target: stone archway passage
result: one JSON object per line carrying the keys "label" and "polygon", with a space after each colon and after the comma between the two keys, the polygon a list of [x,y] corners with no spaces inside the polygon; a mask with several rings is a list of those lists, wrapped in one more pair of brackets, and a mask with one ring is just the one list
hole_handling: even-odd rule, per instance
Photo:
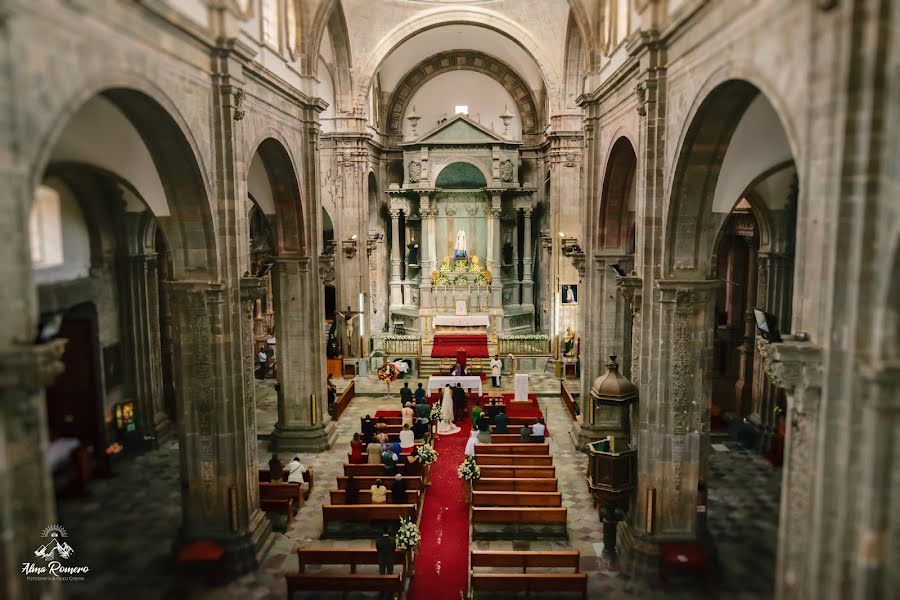
{"label": "stone archway passage", "polygon": [[402,119],[410,101],[418,89],[431,79],[443,73],[458,70],[468,70],[481,73],[494,79],[501,84],[515,101],[521,120],[523,134],[536,133],[541,125],[536,102],[528,86],[516,71],[502,61],[477,51],[450,51],[436,54],[424,60],[410,70],[398,84],[390,99],[386,113],[388,131],[393,134],[398,134],[402,129]]}

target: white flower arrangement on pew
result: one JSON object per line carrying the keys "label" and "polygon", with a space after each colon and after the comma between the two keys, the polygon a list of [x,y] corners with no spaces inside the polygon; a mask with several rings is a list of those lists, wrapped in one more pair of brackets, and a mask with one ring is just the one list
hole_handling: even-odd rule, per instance
{"label": "white flower arrangement on pew", "polygon": [[480,469],[476,462],[474,456],[468,456],[465,460],[459,467],[458,471],[459,477],[471,483],[480,478]]}
{"label": "white flower arrangement on pew", "polygon": [[419,460],[422,465],[427,466],[432,464],[438,459],[438,454],[431,445],[427,444],[423,444],[418,450],[418,454]]}
{"label": "white flower arrangement on pew", "polygon": [[406,549],[413,551],[416,549],[420,541],[420,532],[418,527],[415,522],[408,518],[400,518],[400,525],[395,538],[396,547],[401,550]]}
{"label": "white flower arrangement on pew", "polygon": [[432,408],[430,416],[430,420],[434,421],[438,421],[442,418],[441,414],[442,404],[441,400],[437,400],[432,406]]}

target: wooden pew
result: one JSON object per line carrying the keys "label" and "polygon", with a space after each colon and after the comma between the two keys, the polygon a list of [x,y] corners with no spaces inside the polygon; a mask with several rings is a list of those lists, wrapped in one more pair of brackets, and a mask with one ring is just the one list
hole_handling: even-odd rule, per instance
{"label": "wooden pew", "polygon": [[404,476],[411,472],[415,473],[414,469],[422,467],[416,465],[404,464],[405,456],[400,456],[395,473],[389,474],[383,464],[344,464],[344,475],[362,476],[363,477],[372,476],[384,479],[387,478],[393,478],[397,472]]}
{"label": "wooden pew", "polygon": [[[510,433],[502,434],[492,433],[492,443],[489,445],[516,444],[520,443],[520,436],[517,431]],[[542,444],[528,442],[527,445],[538,447],[542,445]],[[549,444],[545,441],[543,444],[547,446],[549,450]],[[510,429],[509,431],[514,431]]]}
{"label": "wooden pew", "polygon": [[[378,565],[376,549],[371,548],[297,548],[299,574],[305,573],[306,565],[349,565],[351,573],[357,573],[357,565]],[[405,565],[406,555],[405,550],[395,550],[394,557],[394,564]]]}
{"label": "wooden pew", "polygon": [[553,466],[553,457],[549,455],[520,455],[480,454],[476,453],[475,458],[479,467],[489,465],[531,466]]}
{"label": "wooden pew", "polygon": [[501,568],[512,568],[521,569],[523,573],[527,573],[527,568],[572,568],[576,574],[580,571],[580,552],[576,550],[556,551],[494,551],[472,550],[470,564],[473,569],[478,567]]}
{"label": "wooden pew", "polygon": [[486,465],[484,466],[479,466],[481,477],[488,478],[545,478],[556,479],[555,467],[551,466],[514,466]]}
{"label": "wooden pew", "polygon": [[567,509],[562,507],[472,507],[472,523],[501,523],[524,524],[561,524],[565,525],[567,516]]}
{"label": "wooden pew", "polygon": [[475,451],[476,455],[500,454],[501,455],[550,455],[549,443],[503,443],[493,442],[489,444],[475,444]]}
{"label": "wooden pew", "polygon": [[500,491],[473,491],[473,506],[495,506],[518,507],[562,507],[561,492],[526,492],[516,491],[512,492]]}
{"label": "wooden pew", "polygon": [[[308,500],[314,485],[314,471],[312,468],[308,468],[307,472],[304,476],[305,480],[309,485],[309,489],[304,491],[304,498]],[[269,469],[258,469],[258,478],[260,483],[271,483],[270,473]],[[285,471],[282,481],[287,483],[287,472]]]}
{"label": "wooden pew", "polygon": [[471,575],[471,589],[476,592],[483,591],[516,591],[557,593],[562,592],[578,592],[583,599],[587,599],[587,575],[583,573],[561,574],[552,573],[528,574],[473,573]]}
{"label": "wooden pew", "polygon": [[485,478],[483,477],[475,481],[474,491],[511,491],[534,492],[554,492],[558,490],[557,480],[553,479],[521,478],[517,479],[513,478]]}
{"label": "wooden pew", "polygon": [[390,575],[364,574],[345,574],[317,573],[315,574],[285,574],[288,600],[292,600],[295,593],[299,591],[341,591],[345,593],[356,591],[386,592],[391,593],[394,600],[399,599],[403,589],[403,576],[401,572]]}
{"label": "wooden pew", "polygon": [[[346,490],[334,489],[330,491],[330,503],[336,505],[342,505],[347,504],[346,499]],[[406,500],[405,504],[414,504],[418,505],[420,498],[420,491],[414,490],[406,490]],[[358,504],[371,504],[371,491],[367,488],[359,491],[358,496]],[[388,501],[390,504],[391,498],[389,493]]]}
{"label": "wooden pew", "polygon": [[[507,416],[508,422],[508,427],[516,427],[517,429],[524,425],[532,425],[538,420],[534,417]],[[394,417],[384,417],[384,421],[389,429],[393,426],[399,429],[402,423],[402,416],[396,416]],[[361,417],[360,420],[360,431],[362,431],[362,425],[365,419]],[[373,418],[373,422],[377,422],[377,419]],[[484,408],[484,403],[482,403],[482,408]]]}
{"label": "wooden pew", "polygon": [[399,521],[400,517],[416,518],[416,504],[368,504],[340,505],[326,504],[322,506],[323,522],[323,529],[327,530],[329,522],[340,521],[371,523],[375,521]]}
{"label": "wooden pew", "polygon": [[260,498],[260,508],[266,512],[274,512],[286,515],[286,526],[290,527],[292,523],[294,514],[293,499],[291,498],[285,498],[281,499],[273,498],[268,499],[264,498]]}
{"label": "wooden pew", "polygon": [[302,507],[304,503],[304,496],[301,485],[296,483],[259,483],[259,492],[261,500],[276,500],[290,499],[293,503],[293,508],[295,511]]}
{"label": "wooden pew", "polygon": [[[403,479],[406,483],[408,490],[424,490],[424,481],[422,477],[418,476],[404,476]],[[379,477],[375,476],[355,476],[354,479],[360,490],[369,490]],[[344,476],[337,476],[337,486],[339,490],[347,490],[348,477]],[[386,479],[382,478],[383,485],[390,490],[393,486],[394,478],[392,477]]]}

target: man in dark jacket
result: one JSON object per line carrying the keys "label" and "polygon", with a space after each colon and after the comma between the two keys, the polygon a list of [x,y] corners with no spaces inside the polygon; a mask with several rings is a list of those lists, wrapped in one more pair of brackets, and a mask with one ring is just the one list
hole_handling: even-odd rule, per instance
{"label": "man in dark jacket", "polygon": [[467,402],[466,393],[459,383],[457,383],[456,387],[453,388],[452,394],[455,418],[457,419],[465,413]]}
{"label": "man in dark jacket", "polygon": [[390,535],[388,528],[384,527],[382,536],[376,540],[375,544],[379,569],[379,574],[393,574],[394,568],[394,554],[396,547],[394,537]]}
{"label": "man in dark jacket", "polygon": [[494,433],[501,434],[508,433],[507,429],[508,425],[508,418],[505,412],[505,407],[501,406],[494,420]]}
{"label": "man in dark jacket", "polygon": [[395,474],[395,479],[391,490],[392,500],[393,504],[406,504],[406,494],[407,490],[406,483],[401,474]]}
{"label": "man in dark jacket", "polygon": [[418,383],[418,386],[414,393],[416,402],[416,404],[425,404],[426,397],[426,393],[423,387],[422,383]]}
{"label": "man in dark jacket", "polygon": [[407,403],[411,403],[413,395],[412,391],[409,387],[409,383],[405,382],[403,387],[400,391],[401,409],[407,405]]}

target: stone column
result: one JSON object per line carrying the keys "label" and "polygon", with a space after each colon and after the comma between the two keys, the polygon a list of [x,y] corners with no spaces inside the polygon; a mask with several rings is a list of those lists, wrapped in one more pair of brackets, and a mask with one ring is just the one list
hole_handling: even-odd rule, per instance
{"label": "stone column", "polygon": [[888,474],[897,473],[900,466],[897,462],[900,424],[900,366],[896,363],[864,368],[863,382],[861,430],[867,433],[858,439],[861,474],[860,484],[856,491],[859,496],[857,514],[859,533],[852,579],[854,586],[850,596],[856,600],[881,599],[890,598],[895,585],[896,572],[892,572],[900,559],[896,550],[896,541],[900,535],[900,522],[896,517],[900,499],[900,482]]}
{"label": "stone column", "polygon": [[512,303],[521,305],[522,301],[522,294],[521,285],[522,275],[520,267],[519,242],[519,209],[514,209],[513,214],[513,228],[512,233],[513,255],[513,268],[515,284],[513,288],[513,294],[511,299]]}
{"label": "stone column", "polygon": [[533,306],[534,302],[533,285],[533,272],[532,236],[531,231],[532,227],[531,220],[533,210],[531,206],[523,208],[524,223],[523,242],[523,267],[522,304],[528,306]]}
{"label": "stone column", "polygon": [[165,411],[163,399],[162,374],[162,356],[160,336],[160,316],[157,262],[156,253],[139,253],[128,257],[126,280],[128,299],[126,306],[130,354],[133,358],[132,373],[138,420],[143,434],[158,438],[166,434],[172,426]]}
{"label": "stone column", "polygon": [[787,398],[785,445],[779,525],[775,597],[780,599],[793,598],[804,598],[811,585],[809,541],[813,525],[816,476],[818,465],[819,424],[822,393],[822,351],[810,342],[797,342],[786,336],[783,343],[770,343],[757,337],[758,353],[767,373],[774,385],[785,390]]}
{"label": "stone column", "polygon": [[254,570],[271,540],[269,521],[259,509],[255,489],[258,484],[255,450],[257,439],[252,412],[254,408],[252,388],[246,389],[247,370],[253,367],[247,360],[248,348],[244,348],[250,325],[250,302],[233,303],[234,296],[223,283],[202,281],[176,281],[167,283],[171,300],[176,359],[175,379],[179,400],[179,448],[181,456],[182,500],[183,521],[176,544],[180,545],[199,540],[213,540],[225,547],[226,572],[235,575]]}
{"label": "stone column", "polygon": [[433,252],[433,243],[435,210],[431,208],[430,197],[426,194],[421,194],[419,211],[422,219],[422,231],[420,245],[422,252],[421,265],[422,263],[421,279],[419,287],[420,291],[420,309],[430,309],[433,303],[432,294],[431,273],[436,270]]}
{"label": "stone column", "polygon": [[276,313],[276,354],[279,389],[278,396],[278,420],[272,435],[272,447],[277,450],[304,451],[320,451],[329,448],[336,436],[335,425],[328,415],[324,390],[324,371],[320,354],[315,353],[315,339],[323,337],[317,316],[308,308],[314,305],[312,295],[319,293],[317,273],[310,273],[310,258],[299,256],[276,257],[272,274]]}
{"label": "stone column", "polygon": [[490,252],[493,258],[489,267],[492,273],[491,290],[491,307],[494,312],[496,321],[502,321],[503,311],[502,293],[503,287],[501,277],[502,251],[501,247],[500,220],[502,209],[501,191],[491,191],[490,223],[491,239]]}
{"label": "stone column", "polygon": [[6,345],[0,353],[0,457],[0,515],[0,562],[4,578],[0,581],[0,596],[14,600],[58,598],[61,585],[57,582],[28,582],[21,571],[23,562],[33,562],[36,543],[45,527],[57,522],[52,479],[46,460],[48,441],[44,390],[65,369],[61,359],[65,349],[65,340],[59,339],[43,345],[16,342]]}
{"label": "stone column", "polygon": [[754,366],[754,354],[756,325],[753,310],[757,303],[756,293],[757,265],[756,250],[752,245],[752,239],[744,238],[747,245],[746,267],[747,271],[747,284],[744,297],[745,303],[743,310],[743,338],[739,350],[738,378],[735,384],[735,412],[739,418],[744,417],[752,410],[752,401]]}
{"label": "stone column", "polygon": [[403,302],[402,295],[401,268],[400,240],[399,223],[400,209],[392,207],[390,210],[391,224],[391,275],[390,288],[391,292],[390,305],[392,308],[402,306]]}

